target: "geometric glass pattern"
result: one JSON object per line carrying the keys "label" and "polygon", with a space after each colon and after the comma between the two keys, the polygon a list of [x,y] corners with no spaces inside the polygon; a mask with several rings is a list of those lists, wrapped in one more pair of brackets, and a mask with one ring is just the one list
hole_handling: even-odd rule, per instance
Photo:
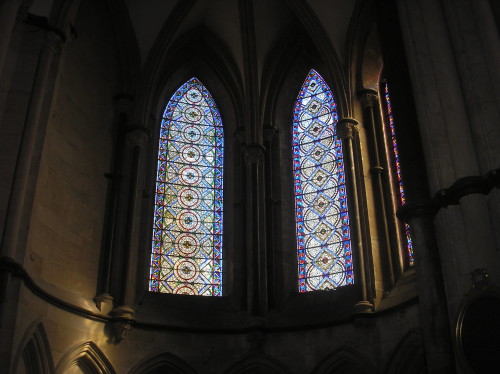
{"label": "geometric glass pattern", "polygon": [[166,106],[160,129],[151,261],[149,291],[168,293],[211,296],[222,296],[222,232],[223,198],[223,130],[219,112],[210,94],[197,78],[191,78],[176,91]]}
{"label": "geometric glass pattern", "polygon": [[[405,197],[405,193],[401,171],[398,147],[396,139],[396,135],[395,131],[394,120],[392,113],[388,84],[385,84],[385,99],[387,111],[387,115],[389,120],[389,129],[391,136],[391,140],[393,155],[392,159],[394,164],[395,172],[397,178],[400,200],[402,206],[405,205],[406,200]],[[408,253],[410,266],[414,266],[414,254],[411,235],[410,234],[410,228],[406,222],[404,225],[404,235],[406,239],[406,245]]]}
{"label": "geometric glass pattern", "polygon": [[342,142],[337,136],[336,127],[338,116],[332,92],[323,79],[315,70],[310,70],[298,96],[294,109],[293,136],[292,143],[297,246],[299,291],[304,292],[319,290],[328,290],[354,283],[352,258]]}

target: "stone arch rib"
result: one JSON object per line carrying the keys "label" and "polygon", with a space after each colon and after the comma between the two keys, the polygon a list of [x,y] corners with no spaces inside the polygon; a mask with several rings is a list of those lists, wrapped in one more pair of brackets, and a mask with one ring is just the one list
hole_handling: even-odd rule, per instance
{"label": "stone arch rib", "polygon": [[312,374],[373,374],[377,373],[376,369],[366,357],[350,347],[341,347],[326,357],[312,372]]}
{"label": "stone arch rib", "polygon": [[255,373],[264,374],[288,374],[289,370],[280,362],[270,357],[260,356],[254,356],[245,358],[236,363],[227,370],[224,374],[251,374]]}
{"label": "stone arch rib", "polygon": [[20,346],[20,350],[18,355],[18,359],[15,361],[17,366],[23,361],[27,374],[53,374],[53,365],[50,347],[46,333],[42,323],[37,321],[28,328]]}
{"label": "stone arch rib", "polygon": [[164,352],[166,353],[157,354],[147,357],[134,366],[128,374],[158,374],[162,373],[177,374],[197,374],[196,372],[189,364],[173,354]]}
{"label": "stone arch rib", "polygon": [[72,348],[63,356],[56,369],[55,374],[63,374],[73,366],[77,366],[86,373],[93,374],[93,373],[100,374],[116,374],[116,372],[106,356],[93,341],[88,341]]}
{"label": "stone arch rib", "polygon": [[426,366],[426,360],[422,334],[419,329],[411,329],[400,341],[394,351],[386,369],[385,373],[390,374],[406,373],[409,374],[423,374],[427,373]]}

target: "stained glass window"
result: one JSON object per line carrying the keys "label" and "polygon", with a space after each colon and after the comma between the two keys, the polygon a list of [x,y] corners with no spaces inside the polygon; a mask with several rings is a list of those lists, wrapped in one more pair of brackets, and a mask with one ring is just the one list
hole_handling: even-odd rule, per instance
{"label": "stained glass window", "polygon": [[174,94],[166,106],[160,129],[155,204],[149,291],[169,293],[210,296],[222,296],[222,235],[223,201],[223,130],[219,112],[209,92],[198,79],[192,78],[180,87]]}
{"label": "stained glass window", "polygon": [[[400,200],[401,205],[405,205],[405,194],[400,164],[398,147],[396,139],[396,135],[395,131],[394,120],[392,113],[391,103],[389,93],[389,89],[387,84],[385,84],[385,98],[389,128],[391,138],[391,142],[393,155],[392,160],[393,160],[396,177],[398,185],[399,194]],[[406,242],[406,246],[408,253],[410,266],[414,266],[414,257],[412,243],[412,239],[410,234],[410,230],[409,226],[405,222],[404,227],[404,235]]]}
{"label": "stained glass window", "polygon": [[346,188],[342,144],[336,133],[336,125],[338,118],[333,94],[323,79],[315,70],[311,70],[306,79],[297,98],[294,110],[293,135],[293,165],[299,284],[299,291],[327,290],[354,283]]}

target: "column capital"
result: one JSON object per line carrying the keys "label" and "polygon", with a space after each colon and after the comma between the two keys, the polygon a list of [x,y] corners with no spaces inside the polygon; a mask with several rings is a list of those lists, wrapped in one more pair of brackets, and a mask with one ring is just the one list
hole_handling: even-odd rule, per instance
{"label": "column capital", "polygon": [[126,140],[129,145],[143,147],[145,144],[150,134],[150,129],[141,124],[138,124],[127,127]]}
{"label": "column capital", "polygon": [[243,145],[245,142],[245,128],[242,126],[238,126],[235,131],[233,135],[236,140],[239,143],[237,144]]}
{"label": "column capital", "polygon": [[272,125],[265,125],[263,129],[263,131],[264,139],[268,142],[270,142],[279,131],[280,130],[276,127]]}
{"label": "column capital", "polygon": [[359,132],[359,122],[353,118],[347,117],[340,119],[337,124],[337,133],[340,138],[345,139],[353,139],[354,135]]}
{"label": "column capital", "polygon": [[45,43],[46,47],[53,51],[56,55],[60,55],[62,52],[63,46],[65,42],[65,35],[60,31],[56,29],[51,29],[46,31],[46,41]]}
{"label": "column capital", "polygon": [[357,94],[360,99],[362,105],[365,107],[373,106],[377,104],[379,99],[379,93],[377,90],[369,88],[363,88],[358,91]]}
{"label": "column capital", "polygon": [[116,110],[120,113],[124,113],[128,114],[130,111],[130,109],[133,104],[134,96],[130,94],[126,93],[118,93],[113,96],[113,97]]}
{"label": "column capital", "polygon": [[246,164],[256,164],[261,163],[264,158],[264,154],[266,150],[266,149],[262,144],[256,143],[249,143],[244,146],[243,151],[244,156]]}

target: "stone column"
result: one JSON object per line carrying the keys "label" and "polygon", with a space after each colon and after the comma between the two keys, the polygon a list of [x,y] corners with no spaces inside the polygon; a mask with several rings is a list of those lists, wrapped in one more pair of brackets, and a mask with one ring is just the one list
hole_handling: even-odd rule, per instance
{"label": "stone column", "polygon": [[[8,206],[6,223],[4,228],[0,251],[2,262],[0,269],[0,330],[0,368],[9,368],[11,361],[11,348],[14,343],[15,322],[19,304],[22,280],[18,277],[12,277],[9,269],[4,267],[5,263],[10,263],[16,265],[23,264],[34,196],[35,192],[45,131],[57,76],[60,57],[64,40],[60,33],[47,31],[44,45],[41,50],[39,59],[34,78],[31,99],[27,112]],[[4,16],[0,7],[0,21]]]}
{"label": "stone column", "polygon": [[115,330],[115,339],[119,341],[125,338],[128,331],[132,328],[134,321],[133,299],[134,293],[134,278],[136,266],[135,262],[131,260],[135,256],[132,252],[136,247],[134,245],[137,234],[137,229],[136,225],[138,222],[136,215],[137,207],[139,203],[138,194],[141,173],[140,168],[142,153],[147,141],[149,134],[149,129],[141,125],[129,126],[125,139],[126,144],[124,154],[124,159],[129,161],[124,164],[128,171],[127,176],[127,189],[123,192],[121,201],[124,209],[121,211],[125,213],[125,220],[122,235],[124,240],[120,240],[120,247],[118,250],[118,255],[113,258],[117,260],[122,260],[119,264],[120,268],[113,268],[118,271],[113,277],[116,283],[113,289],[121,291],[116,295],[117,306],[110,312],[113,317],[111,323]]}
{"label": "stone column", "polygon": [[370,255],[363,246],[361,228],[359,200],[358,184],[355,166],[355,155],[353,149],[353,141],[359,142],[358,130],[358,121],[352,118],[342,118],[337,125],[337,134],[343,140],[344,156],[346,161],[345,165],[348,177],[346,180],[350,181],[348,189],[350,200],[350,208],[349,214],[351,225],[351,241],[352,245],[353,259],[357,258],[356,262],[359,269],[356,273],[360,278],[355,282],[359,285],[360,291],[360,300],[355,307],[355,313],[368,313],[372,312],[373,306],[373,296],[371,292],[371,274],[367,265],[369,263],[368,259]]}
{"label": "stone column", "polygon": [[276,165],[273,161],[273,151],[275,151],[273,145],[278,133],[278,128],[271,126],[264,126],[263,132],[266,150],[265,157],[265,161],[266,169],[265,173],[266,179],[266,191],[268,194],[266,197],[266,204],[268,208],[266,212],[266,220],[270,223],[267,227],[266,246],[267,251],[266,256],[266,265],[268,302],[270,308],[276,307],[279,284],[277,280],[278,268],[278,261],[275,254],[275,241],[276,235],[275,231],[276,221],[278,217],[277,208],[278,201],[274,198],[274,181],[277,180],[273,177],[276,172],[274,166]]}
{"label": "stone column", "polygon": [[[456,240],[443,226],[435,225],[434,210],[429,198],[429,188],[431,195],[462,177],[478,174],[478,165],[473,144],[459,76],[440,2],[429,0],[396,0],[409,69],[418,120],[416,125],[412,110],[404,114],[404,106],[413,109],[407,98],[411,93],[404,90],[400,82],[390,80],[396,130],[401,162],[401,169],[407,197],[405,206],[398,211],[398,216],[409,224],[413,241],[421,323],[429,373],[455,373],[451,342],[450,325],[454,315],[448,313],[450,287],[458,281],[449,270],[453,268],[453,262],[448,255]],[[419,134],[412,131],[418,127],[422,141],[422,152],[418,143]],[[436,238],[435,227],[440,240],[438,248]],[[425,156],[425,166],[421,163]],[[456,251],[453,256],[461,255]],[[427,170],[426,176],[421,170]]]}
{"label": "stone column", "polygon": [[416,104],[429,179],[430,190],[431,194],[449,186],[460,178],[479,174],[476,152],[472,139],[461,83],[440,2],[433,0],[397,0],[403,37],[405,41],[411,80]]}
{"label": "stone column", "polygon": [[3,35],[0,39],[0,77],[1,77],[6,56],[8,52],[12,31],[17,21],[27,10],[33,1],[34,0],[0,0],[0,35]]}
{"label": "stone column", "polygon": [[498,119],[500,115],[500,55],[500,37],[495,22],[489,0],[443,0],[444,17],[449,30],[451,43],[464,96],[465,108],[469,118],[472,138],[474,142],[481,174],[485,174],[500,165],[500,126],[498,126]]}
{"label": "stone column", "polygon": [[[490,55],[489,51],[496,43],[484,35],[495,31],[490,17],[478,17],[488,4],[481,1],[475,2],[462,1],[398,0],[398,6],[417,106],[431,193],[436,196],[472,177],[479,176],[493,166],[498,167],[498,127],[494,128],[498,118],[498,100],[495,83],[498,69],[492,73],[489,59],[495,62],[498,50]],[[499,217],[498,199],[489,210],[485,196],[478,196],[473,189],[465,188],[453,204],[441,207],[434,221],[439,241],[439,253],[442,259],[441,265],[446,294],[450,325],[455,320],[458,306],[469,281],[469,274],[476,268],[487,268],[494,282],[500,279],[499,258],[490,217]],[[437,362],[432,370],[440,370]],[[417,272],[425,265],[417,265]]]}
{"label": "stone column", "polygon": [[385,156],[387,151],[383,128],[384,122],[376,119],[382,118],[380,111],[380,106],[378,92],[372,89],[364,89],[358,92],[363,107],[364,121],[364,125],[368,132],[368,137],[370,141],[373,156],[371,170],[373,178],[376,199],[377,221],[380,225],[380,235],[381,239],[380,244],[383,261],[382,260],[385,289],[389,289],[394,286],[397,274],[401,273],[403,267],[399,259],[399,253],[391,248],[398,249],[402,246],[398,240],[396,243],[391,242],[390,231],[396,234],[399,239],[399,229],[394,221],[393,216],[394,211],[388,212],[386,207],[393,206],[396,200],[393,195],[390,183],[390,171],[391,165],[387,165]]}
{"label": "stone column", "polygon": [[[450,33],[450,38],[459,74],[469,121],[472,142],[474,143],[480,174],[485,175],[500,166],[500,127],[497,122],[500,115],[500,47],[500,36],[494,19],[492,6],[488,0],[443,0],[443,6],[445,19]],[[498,250],[500,246],[500,230],[494,228],[492,222],[500,222],[500,198],[497,193],[492,193],[487,200],[480,196],[464,196],[460,202],[461,210],[464,216],[466,229],[470,227],[468,239],[469,246],[482,248],[480,254],[476,249],[471,255],[471,260],[476,268],[489,267],[490,278],[495,282],[500,281],[500,268],[494,266],[500,262]],[[462,277],[466,277],[474,269],[463,269]],[[482,258],[482,263],[476,263]]]}
{"label": "stone column", "polygon": [[249,312],[252,318],[257,318],[254,322],[264,317],[267,311],[267,285],[266,262],[265,208],[265,195],[263,166],[264,156],[266,149],[262,144],[256,143],[249,143],[243,149],[243,153],[246,166],[246,226],[247,234],[246,239],[247,257],[247,296]]}
{"label": "stone column", "polygon": [[106,175],[109,181],[105,220],[103,232],[103,244],[101,250],[101,258],[99,284],[100,292],[96,295],[95,300],[97,308],[104,314],[108,314],[111,310],[113,306],[113,297],[111,294],[111,287],[113,267],[114,260],[118,254],[120,230],[119,208],[119,200],[121,193],[123,178],[122,172],[124,159],[125,141],[128,123],[129,112],[133,102],[133,98],[129,95],[125,94],[120,94],[115,96],[116,119],[115,130],[115,144],[112,168],[111,172]]}
{"label": "stone column", "polygon": [[433,219],[434,219],[435,209],[430,203],[423,202],[421,203],[408,203],[398,211],[398,217],[409,224],[414,247],[414,256],[417,279],[417,287],[419,298],[419,312],[425,347],[427,363],[427,369],[429,373],[455,373],[454,369],[446,300],[444,289],[439,252],[435,235]]}
{"label": "stone column", "polygon": [[59,32],[46,31],[45,43],[42,49],[34,80],[30,103],[26,117],[20,148],[7,210],[7,218],[2,240],[0,254],[16,260],[23,264],[26,241],[28,233],[32,207],[39,168],[40,156],[43,145],[43,140],[58,71],[58,67],[64,41]]}

